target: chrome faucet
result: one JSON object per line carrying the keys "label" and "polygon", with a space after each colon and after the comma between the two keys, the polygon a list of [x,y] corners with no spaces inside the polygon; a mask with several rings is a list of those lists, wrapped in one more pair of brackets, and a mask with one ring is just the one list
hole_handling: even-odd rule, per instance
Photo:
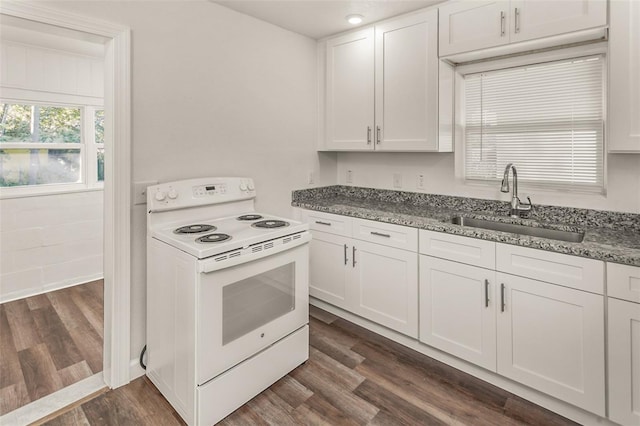
{"label": "chrome faucet", "polygon": [[526,215],[532,210],[532,205],[531,198],[527,197],[529,203],[525,204],[521,202],[518,196],[517,170],[513,163],[509,163],[505,168],[504,174],[501,186],[501,192],[505,193],[509,193],[509,171],[513,169],[513,192],[511,201],[510,214],[511,217],[516,218]]}

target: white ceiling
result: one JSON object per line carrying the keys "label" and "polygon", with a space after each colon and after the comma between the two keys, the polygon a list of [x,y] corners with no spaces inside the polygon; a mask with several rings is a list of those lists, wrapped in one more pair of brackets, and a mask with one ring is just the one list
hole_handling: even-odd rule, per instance
{"label": "white ceiling", "polygon": [[[216,3],[295,32],[317,39],[372,23],[401,14],[423,8],[444,1],[442,0],[362,0],[356,1],[334,0],[210,0]],[[351,14],[359,14],[364,16],[364,21],[356,26],[349,24],[344,17]]]}

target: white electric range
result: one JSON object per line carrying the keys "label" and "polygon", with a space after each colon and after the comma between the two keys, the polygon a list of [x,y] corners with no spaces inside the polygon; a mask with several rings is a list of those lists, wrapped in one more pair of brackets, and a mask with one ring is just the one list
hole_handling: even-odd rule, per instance
{"label": "white electric range", "polygon": [[149,187],[147,197],[147,375],[189,425],[210,425],[219,421],[303,362],[308,358],[308,224],[255,212],[254,203],[256,192],[252,180],[247,178],[217,178],[213,177],[172,182]]}

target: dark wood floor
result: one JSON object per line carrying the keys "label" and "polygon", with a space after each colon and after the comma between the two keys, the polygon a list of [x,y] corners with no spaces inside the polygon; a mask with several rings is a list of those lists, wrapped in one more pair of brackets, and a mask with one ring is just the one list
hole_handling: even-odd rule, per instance
{"label": "dark wood floor", "polygon": [[102,356],[103,338],[103,280],[89,283],[15,301],[0,304],[0,416],[18,408],[101,371],[103,366]]}
{"label": "dark wood floor", "polygon": [[[425,425],[573,425],[576,424],[518,397],[323,311],[312,307],[310,322],[310,360],[306,362],[223,420],[222,425]],[[88,425],[180,425],[184,424],[172,408],[149,381],[144,376],[123,387],[100,395],[89,401],[74,407],[44,424],[49,426]]]}

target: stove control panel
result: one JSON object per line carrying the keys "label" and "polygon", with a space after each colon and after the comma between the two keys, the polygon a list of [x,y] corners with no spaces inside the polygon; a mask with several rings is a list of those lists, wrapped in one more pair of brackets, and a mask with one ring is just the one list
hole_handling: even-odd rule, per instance
{"label": "stove control panel", "polygon": [[249,178],[234,178],[207,178],[193,179],[160,184],[148,188],[147,202],[150,212],[171,210],[196,206],[222,203],[255,198],[256,194],[253,180]]}

